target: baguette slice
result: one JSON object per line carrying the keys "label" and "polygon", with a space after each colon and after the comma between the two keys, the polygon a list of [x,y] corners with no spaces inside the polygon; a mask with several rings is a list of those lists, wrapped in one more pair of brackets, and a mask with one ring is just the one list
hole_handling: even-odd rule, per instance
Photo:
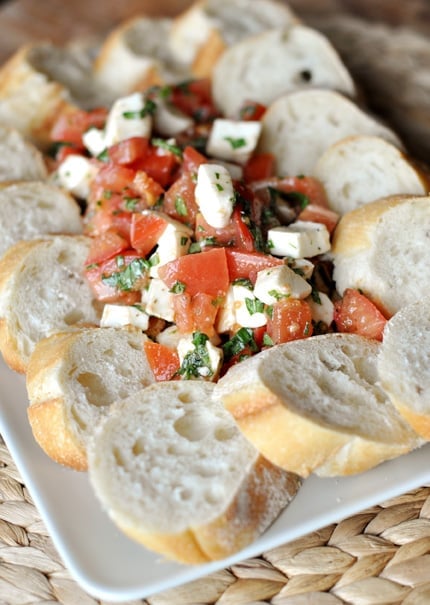
{"label": "baguette slice", "polygon": [[194,3],[174,20],[168,39],[168,44],[179,61],[185,66],[189,67],[194,75],[198,77],[210,77],[215,64],[225,49],[249,36],[269,29],[288,26],[299,21],[287,4],[269,0],[254,0],[250,2],[246,0],[200,0]]}
{"label": "baguette slice", "polygon": [[397,194],[425,195],[429,189],[429,185],[424,174],[417,169],[409,158],[395,146],[380,137],[364,135],[355,135],[341,140],[328,148],[319,159],[313,171],[315,177],[321,181],[326,191],[330,208],[341,215],[375,200]]}
{"label": "baguette slice", "polygon": [[74,198],[61,189],[46,182],[36,181],[17,181],[6,183],[0,183],[0,257],[10,247],[21,240],[31,240],[46,234],[61,233],[82,234],[82,223],[79,207]]}
{"label": "baguette slice", "polygon": [[47,148],[51,143],[49,135],[52,124],[58,114],[67,109],[83,108],[88,109],[103,105],[106,98],[100,86],[94,84],[91,71],[92,62],[87,54],[81,49],[67,49],[47,43],[28,44],[19,49],[0,70],[0,123],[15,127],[27,138],[42,148]]}
{"label": "baguette slice", "polygon": [[169,49],[166,43],[172,23],[170,18],[154,18],[139,16],[124,22],[107,37],[99,52],[94,64],[94,80],[108,91],[112,101],[133,91],[144,90],[153,85],[175,82],[189,78],[189,71],[185,72]]}
{"label": "baguette slice", "polygon": [[45,180],[48,176],[47,168],[42,155],[33,144],[26,141],[19,131],[2,124],[0,118],[0,182],[16,180]]}
{"label": "baguette slice", "polygon": [[379,136],[401,148],[401,143],[396,134],[361,109],[353,102],[335,91],[318,89],[294,91],[273,102],[262,119],[262,131],[259,146],[259,151],[273,153],[276,160],[277,174],[281,176],[313,175],[315,165],[318,159],[329,146],[350,135],[363,134]]}
{"label": "baguette slice", "polygon": [[352,334],[327,334],[276,346],[231,368],[217,384],[216,393],[234,417],[245,436],[274,464],[305,477],[313,472],[321,476],[347,475],[362,472],[386,460],[403,454],[418,446],[421,442],[417,435],[400,416],[378,384],[376,363],[380,343]]}
{"label": "baguette slice", "polygon": [[111,404],[136,392],[154,381],[154,377],[143,353],[143,342],[147,337],[138,329],[130,327],[124,329],[106,328],[91,328],[54,334],[38,342],[27,366],[26,383],[29,400],[28,415],[35,439],[46,453],[57,462],[78,470],[87,470],[87,446],[94,429],[108,412]]}
{"label": "baguette slice", "polygon": [[399,412],[413,428],[418,433],[426,440],[430,440],[430,378],[429,363],[430,341],[430,297],[428,296],[404,307],[389,320],[384,331],[384,336],[378,361],[378,367],[381,385],[390,397],[392,402]]}
{"label": "baguette slice", "polygon": [[295,494],[299,485],[298,477],[275,467],[259,455],[241,434],[231,416],[213,396],[213,384],[199,381],[178,381],[155,384],[113,406],[110,413],[96,430],[88,451],[90,480],[101,503],[114,522],[129,536],[168,558],[187,563],[200,563],[225,557],[246,546],[260,535],[274,520]]}
{"label": "baguette slice", "polygon": [[84,265],[89,251],[90,239],[84,236],[62,235],[54,235],[43,239],[19,242],[7,250],[0,260],[0,350],[7,364],[17,372],[25,372],[30,357],[37,342],[50,334],[84,324],[98,325],[100,313],[90,287],[83,274]]}
{"label": "baguette slice", "polygon": [[246,101],[252,100],[267,105],[288,92],[302,88],[317,87],[335,89],[352,96],[356,93],[354,84],[346,68],[326,37],[312,28],[301,25],[293,25],[288,27],[269,30],[247,38],[226,50],[215,66],[213,74],[212,91],[215,102],[225,115],[235,117]]}
{"label": "baguette slice", "polygon": [[379,306],[386,316],[391,316],[405,306],[426,296],[430,288],[430,275],[429,271],[430,259],[429,231],[430,219],[430,197],[400,196],[393,196],[365,205],[344,215],[339,222],[334,233],[331,252],[334,265],[333,277],[338,291],[341,295],[347,288],[359,288]]}

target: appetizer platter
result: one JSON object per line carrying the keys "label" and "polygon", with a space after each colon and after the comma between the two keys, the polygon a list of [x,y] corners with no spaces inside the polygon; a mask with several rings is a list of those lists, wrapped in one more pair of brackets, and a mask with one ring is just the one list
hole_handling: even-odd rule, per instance
{"label": "appetizer platter", "polygon": [[428,359],[428,281],[430,202],[428,169],[411,156],[397,133],[369,112],[341,58],[323,34],[302,22],[286,4],[271,0],[220,2],[198,1],[173,19],[139,15],[116,26],[97,48],[36,43],[20,47],[0,70],[1,223],[0,294],[0,349],[2,356],[1,432],[68,569],[89,594],[112,601],[141,598],[206,575],[276,547],[379,502],[427,483],[430,424]]}

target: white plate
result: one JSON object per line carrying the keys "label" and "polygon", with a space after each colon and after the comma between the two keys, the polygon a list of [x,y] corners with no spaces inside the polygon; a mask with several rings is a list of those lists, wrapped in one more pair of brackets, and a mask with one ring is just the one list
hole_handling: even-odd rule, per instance
{"label": "white plate", "polygon": [[27,401],[24,378],[13,373],[0,360],[0,431],[35,502],[66,567],[74,578],[87,592],[100,599],[120,601],[142,598],[201,577],[250,557],[257,556],[266,551],[395,496],[430,482],[430,444],[406,456],[384,464],[371,471],[355,477],[329,480],[312,477],[305,482],[296,498],[270,529],[254,544],[230,559],[202,566],[184,566],[165,561],[127,538],[118,531],[101,509],[93,494],[85,474],[63,468],[51,461],[34,442],[26,416]]}

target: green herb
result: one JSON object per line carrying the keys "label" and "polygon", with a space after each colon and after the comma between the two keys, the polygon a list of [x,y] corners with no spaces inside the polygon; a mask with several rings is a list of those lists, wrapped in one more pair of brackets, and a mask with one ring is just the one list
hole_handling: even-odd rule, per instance
{"label": "green herb", "polygon": [[322,303],[320,295],[318,291],[314,288],[312,288],[311,294],[312,300],[316,303],[320,305],[322,305]]}
{"label": "green herb", "polygon": [[119,257],[117,257],[117,267],[124,267],[119,271],[115,272],[108,276],[102,274],[102,282],[107,285],[122,291],[131,291],[136,282],[149,270],[150,264],[146,259],[138,258],[133,260],[126,266],[124,266],[124,258],[121,263],[118,261]]}
{"label": "green herb", "polygon": [[253,331],[249,328],[240,328],[238,332],[229,340],[222,346],[223,350],[225,359],[228,360],[235,356],[240,354],[244,349],[248,347],[253,352],[257,352],[258,348],[253,335]]}
{"label": "green herb", "polygon": [[250,279],[246,278],[237,278],[233,281],[233,285],[239,285],[248,288],[249,290],[253,290],[253,285]]}
{"label": "green herb", "polygon": [[123,117],[126,119],[142,119],[145,117],[154,113],[156,109],[156,103],[148,98],[144,103],[144,107],[142,109],[133,111],[126,111],[122,113]]}
{"label": "green herb", "polygon": [[184,292],[186,288],[186,285],[182,282],[178,280],[175,283],[170,290],[170,292],[177,294],[180,294]]}
{"label": "green herb", "polygon": [[267,305],[265,310],[266,314],[269,318],[273,318],[273,306],[271,305]]}
{"label": "green herb", "polygon": [[252,315],[256,313],[263,313],[264,311],[264,303],[258,299],[254,298],[245,298],[245,304],[249,314]]}
{"label": "green herb", "polygon": [[111,199],[113,192],[109,190],[104,190],[103,194],[103,198],[108,200]]}
{"label": "green herb", "polygon": [[177,145],[168,142],[168,141],[161,138],[153,138],[150,143],[154,146],[159,147],[166,150],[175,155],[181,159],[182,159],[182,152],[181,148]]}
{"label": "green herb", "polygon": [[178,195],[175,200],[175,208],[177,213],[181,216],[186,216],[188,215],[188,211],[186,203],[183,197]]}
{"label": "green herb", "polygon": [[239,116],[241,120],[246,120],[254,117],[256,110],[256,108],[254,104],[247,104],[249,105],[245,105],[240,109],[239,114]]}
{"label": "green herb", "polygon": [[282,293],[274,289],[273,289],[268,292],[269,296],[270,295],[278,301],[290,297],[290,294],[288,293]]}
{"label": "green herb", "polygon": [[273,346],[274,344],[274,343],[271,337],[265,332],[263,336],[263,345],[268,346]]}
{"label": "green herb", "polygon": [[109,160],[109,156],[107,148],[106,147],[101,153],[96,156],[96,159],[103,162],[108,162]]}
{"label": "green herb", "polygon": [[209,354],[207,347],[208,336],[201,332],[194,332],[193,335],[192,342],[194,346],[194,349],[186,354],[178,372],[183,378],[188,380],[194,378],[209,377],[213,375],[213,371],[211,367]]}
{"label": "green herb", "polygon": [[140,304],[136,303],[132,305],[131,306],[135,308],[139,311],[143,313],[146,313],[145,307]]}
{"label": "green herb", "polygon": [[233,149],[238,149],[243,147],[247,144],[246,140],[242,137],[238,138],[228,137],[224,137],[224,140],[228,141]]}
{"label": "green herb", "polygon": [[268,192],[269,190],[271,205],[276,206],[277,199],[281,199],[289,204],[293,206],[299,206],[302,210],[310,204],[310,200],[308,196],[302,193],[297,191],[293,191],[285,192],[272,187],[268,187]]}
{"label": "green herb", "polygon": [[221,184],[217,183],[215,185],[218,191],[224,191],[224,187]]}
{"label": "green herb", "polygon": [[181,236],[180,243],[181,246],[185,246],[188,243],[189,239],[187,236]]}
{"label": "green herb", "polygon": [[97,268],[99,266],[98,263],[92,263],[86,266],[86,270],[91,270]]}
{"label": "green herb", "polygon": [[134,197],[125,197],[125,206],[126,210],[133,212],[136,208],[139,202],[140,202],[140,198]]}
{"label": "green herb", "polygon": [[305,325],[305,327],[303,333],[304,336],[308,336],[310,334],[311,326],[312,325],[311,322],[307,321]]}

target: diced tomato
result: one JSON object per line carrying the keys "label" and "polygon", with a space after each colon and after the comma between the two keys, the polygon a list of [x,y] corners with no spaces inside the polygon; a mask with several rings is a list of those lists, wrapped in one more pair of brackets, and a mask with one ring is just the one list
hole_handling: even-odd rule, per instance
{"label": "diced tomato", "polygon": [[179,159],[174,153],[156,146],[150,146],[146,154],[141,158],[135,161],[130,167],[134,168],[136,171],[141,170],[157,182],[164,189],[170,186],[175,179],[179,168]]}
{"label": "diced tomato", "polygon": [[183,160],[182,167],[184,172],[188,172],[192,175],[196,175],[199,167],[202,163],[206,163],[208,161],[206,157],[199,152],[194,148],[190,146],[185,146],[183,153]]}
{"label": "diced tomato", "polygon": [[295,177],[286,177],[279,179],[276,188],[284,192],[297,192],[309,197],[309,202],[323,207],[328,208],[328,202],[325,190],[321,182],[315,178],[310,176],[299,176]]}
{"label": "diced tomato", "polygon": [[266,106],[260,103],[252,101],[246,101],[242,106],[239,111],[239,118],[244,121],[251,121],[260,120],[263,116],[266,111]]}
{"label": "diced tomato", "polygon": [[192,298],[190,294],[186,292],[177,294],[173,297],[174,319],[179,331],[185,334],[191,334],[194,330],[194,320],[191,302]]}
{"label": "diced tomato", "polygon": [[260,153],[252,156],[246,163],[243,168],[244,172],[243,175],[245,182],[249,182],[256,181],[272,177],[275,173],[275,158],[273,154],[269,153]]}
{"label": "diced tomato", "polygon": [[297,220],[311,221],[324,224],[329,232],[329,234],[333,232],[339,220],[340,216],[334,211],[319,205],[311,203],[302,210],[297,217]]}
{"label": "diced tomato", "polygon": [[282,259],[258,252],[248,252],[235,248],[225,248],[230,279],[231,282],[239,278],[245,278],[250,279],[254,284],[258,273],[258,272],[264,269],[283,264]]}
{"label": "diced tomato", "polygon": [[172,380],[180,367],[179,357],[176,351],[164,345],[148,340],[144,342],[144,351],[149,364],[157,382]]}
{"label": "diced tomato", "polygon": [[195,200],[195,183],[189,173],[183,173],[166,192],[164,198],[162,206],[163,211],[170,216],[175,219],[194,228],[197,213],[200,211]]}
{"label": "diced tomato", "polygon": [[160,214],[152,213],[138,214],[140,213],[132,213],[130,233],[130,242],[132,247],[139,252],[142,256],[146,256],[156,245],[160,237],[164,231],[167,225],[167,221]]}
{"label": "diced tomato", "polygon": [[264,337],[266,333],[267,329],[266,326],[261,326],[257,328],[253,328],[253,333],[254,339],[256,344],[259,349],[263,348],[264,344]]}
{"label": "diced tomato", "polygon": [[175,296],[173,301],[175,322],[180,332],[187,334],[197,331],[201,332],[212,338],[215,333],[214,325],[218,309],[217,301],[211,296],[202,292],[198,292],[192,296],[186,292],[184,292]]}
{"label": "diced tomato", "polygon": [[195,225],[195,237],[196,241],[201,241],[206,239],[213,240],[214,245],[228,246],[235,244],[237,232],[236,225],[231,221],[226,228],[213,228],[204,218],[200,212],[196,214]]}
{"label": "diced tomato", "polygon": [[88,256],[86,261],[86,265],[90,265],[95,263],[99,263],[119,254],[123,251],[127,249],[129,245],[127,240],[119,235],[117,232],[110,229],[104,232],[97,237],[92,239]]}
{"label": "diced tomato", "polygon": [[82,134],[91,127],[103,128],[105,123],[108,112],[104,107],[90,111],[78,110],[68,110],[60,114],[54,123],[51,130],[50,136],[53,141],[65,141],[83,148]]}
{"label": "diced tomato", "polygon": [[124,200],[121,194],[114,194],[108,198],[102,198],[88,207],[84,218],[85,232],[90,235],[95,236],[100,235],[106,231],[111,230],[115,231],[122,237],[130,241],[130,233],[132,213],[123,209],[123,204]]}
{"label": "diced tomato", "polygon": [[55,160],[59,166],[68,156],[73,155],[77,155],[75,154],[81,155],[80,151],[82,151],[81,148],[74,145],[70,145],[64,144],[59,147],[55,156]]}
{"label": "diced tomato", "polygon": [[[100,263],[90,265],[86,267],[85,275],[97,299],[103,302],[120,302],[124,304],[134,304],[140,301],[141,297],[141,289],[143,278],[136,279],[135,282],[126,287],[121,288],[115,285],[119,281],[114,277],[121,273],[134,261],[138,262],[141,257],[136,251],[126,250],[123,254],[108,259]],[[107,283],[110,277],[114,283]]]}
{"label": "diced tomato", "polygon": [[268,319],[267,332],[274,344],[278,344],[308,337],[312,335],[313,330],[311,309],[308,303],[303,300],[291,298],[287,298],[276,302],[273,306],[272,316]]}
{"label": "diced tomato", "polygon": [[135,175],[133,181],[133,188],[146,202],[147,206],[151,207],[155,205],[159,200],[164,191],[163,187],[155,180],[144,171],[138,170]]}
{"label": "diced tomato", "polygon": [[350,288],[346,289],[341,300],[335,303],[334,317],[334,321],[338,331],[357,334],[380,341],[383,339],[383,333],[387,320],[382,313],[372,301],[358,290]]}
{"label": "diced tomato", "polygon": [[219,114],[212,100],[211,87],[211,83],[209,79],[199,79],[185,82],[175,86],[172,88],[171,101],[174,105],[184,113],[190,116],[197,122],[202,123],[210,121]]}
{"label": "diced tomato", "polygon": [[244,221],[242,217],[242,213],[240,204],[236,204],[232,216],[232,222],[234,226],[235,230],[235,244],[237,248],[249,252],[255,251],[255,245],[254,238],[248,225]]}
{"label": "diced tomato", "polygon": [[229,274],[225,248],[215,248],[201,253],[185,255],[160,267],[158,271],[159,276],[170,289],[178,282],[185,284],[185,292],[192,296],[200,292],[207,294],[215,298],[226,293],[229,286]]}
{"label": "diced tomato", "polygon": [[135,174],[135,170],[127,167],[110,163],[106,163],[99,171],[95,178],[95,185],[99,185],[106,191],[120,193],[132,185]]}
{"label": "diced tomato", "polygon": [[131,164],[141,158],[147,153],[149,146],[149,140],[144,137],[131,137],[112,146],[108,150],[108,156],[115,164],[126,165]]}

